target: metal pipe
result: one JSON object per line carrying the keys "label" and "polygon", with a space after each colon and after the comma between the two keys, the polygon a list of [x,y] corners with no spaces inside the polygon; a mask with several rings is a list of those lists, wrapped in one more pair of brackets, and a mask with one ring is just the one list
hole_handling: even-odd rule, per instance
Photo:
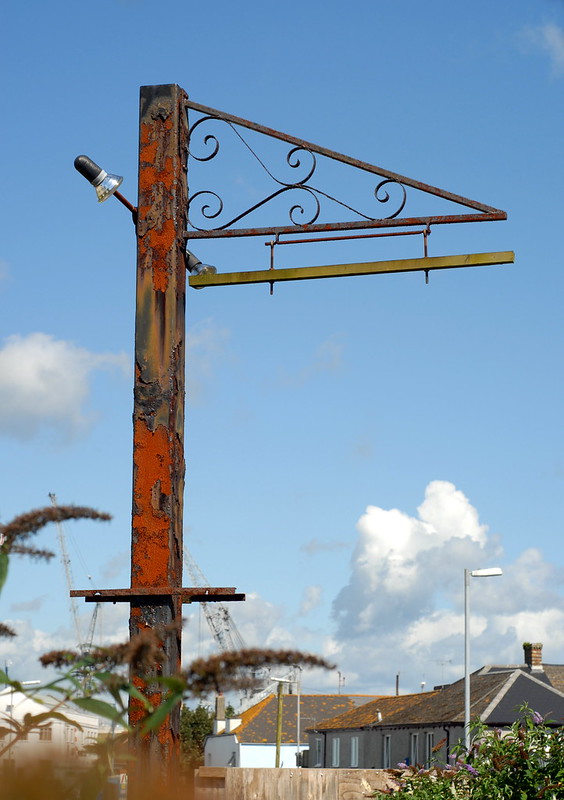
{"label": "metal pipe", "polygon": [[469,602],[470,576],[471,570],[465,568],[464,573],[464,738],[466,753],[468,753],[470,748],[470,674],[469,670],[470,658],[469,615]]}

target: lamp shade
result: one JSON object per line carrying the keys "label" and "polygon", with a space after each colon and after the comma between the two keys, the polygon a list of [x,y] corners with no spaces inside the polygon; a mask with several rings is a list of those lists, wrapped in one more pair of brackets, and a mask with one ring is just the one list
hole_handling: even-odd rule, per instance
{"label": "lamp shade", "polygon": [[80,155],[75,158],[74,165],[78,172],[82,175],[94,186],[99,203],[109,198],[117,189],[123,181],[123,177],[108,173],[98,165],[85,155]]}

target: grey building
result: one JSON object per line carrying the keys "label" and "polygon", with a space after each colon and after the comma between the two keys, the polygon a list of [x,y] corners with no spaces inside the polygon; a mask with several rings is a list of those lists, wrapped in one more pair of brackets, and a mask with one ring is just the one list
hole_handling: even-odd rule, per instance
{"label": "grey building", "polygon": [[[391,768],[401,762],[426,766],[433,762],[446,762],[451,751],[463,738],[464,714],[464,679],[430,692],[379,698],[309,728],[309,766],[328,768]],[[525,646],[525,663],[518,665],[485,666],[471,675],[471,719],[479,719],[492,728],[506,728],[515,721],[524,702],[558,726],[564,723],[564,665],[542,665],[542,645]]]}

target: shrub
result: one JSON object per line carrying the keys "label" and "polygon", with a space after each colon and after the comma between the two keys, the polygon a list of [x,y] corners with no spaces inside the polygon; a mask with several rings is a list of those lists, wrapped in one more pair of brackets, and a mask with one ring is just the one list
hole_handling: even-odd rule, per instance
{"label": "shrub", "polygon": [[[508,730],[491,729],[479,721],[473,724],[473,744],[468,754],[461,746],[451,758],[448,766],[435,766],[428,770],[399,765],[400,769],[390,771],[395,778],[397,793],[409,795],[414,800],[437,800],[457,798],[477,800],[564,800],[564,731],[525,705],[520,708],[518,718]],[[375,797],[386,793],[377,792]]]}

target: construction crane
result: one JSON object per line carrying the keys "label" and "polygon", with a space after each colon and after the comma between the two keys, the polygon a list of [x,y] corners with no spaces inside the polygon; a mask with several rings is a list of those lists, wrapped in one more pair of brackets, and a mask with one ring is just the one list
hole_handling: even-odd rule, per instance
{"label": "construction crane", "polygon": [[[70,557],[69,557],[66,544],[66,539],[62,523],[56,520],[57,537],[61,554],[61,559],[65,573],[68,592],[71,615],[75,631],[76,642],[81,653],[85,655],[91,650],[94,637],[96,623],[100,604],[96,602],[86,637],[87,638],[83,638],[82,633],[76,600],[70,593],[74,586]],[[49,498],[54,508],[58,508],[56,493],[49,493]]]}
{"label": "construction crane", "polygon": [[[74,587],[74,583],[71,568],[71,563],[68,555],[63,527],[61,522],[56,520],[57,537],[61,554],[61,559],[65,573],[67,586],[69,593],[69,603],[72,619],[74,626],[77,645],[83,641],[82,637],[76,599],[70,596],[70,592]],[[54,508],[57,508],[57,499],[55,493],[49,493],[49,498]]]}
{"label": "construction crane", "polygon": [[[246,644],[235,623],[227,606],[220,602],[203,602],[199,604],[204,614],[211,633],[220,651],[225,652],[245,649]],[[243,691],[240,700],[241,711],[256,701],[259,694],[265,696],[273,691],[269,682],[269,672],[267,668],[252,670],[240,670],[248,677],[253,677],[253,686]],[[194,586],[209,587],[210,585],[202,571],[191,554],[185,548],[184,555],[184,562]]]}
{"label": "construction crane", "polygon": [[[245,643],[226,605],[220,602],[204,602],[200,604],[211,632],[221,652],[233,651],[245,648]],[[185,549],[184,556],[185,564],[194,586],[203,587],[209,587],[210,585],[200,568],[191,554]]]}

